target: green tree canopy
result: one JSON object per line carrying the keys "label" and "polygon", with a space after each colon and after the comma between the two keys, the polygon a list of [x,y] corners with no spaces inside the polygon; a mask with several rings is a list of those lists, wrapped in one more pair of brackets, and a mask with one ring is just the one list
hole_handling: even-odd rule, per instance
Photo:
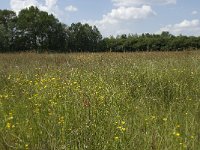
{"label": "green tree canopy", "polygon": [[69,42],[69,48],[73,51],[97,51],[99,43],[100,43],[102,39],[102,35],[101,34],[97,28],[98,27],[94,26],[93,27],[87,24],[81,24],[80,22],[75,24],[76,23],[70,24],[72,25],[68,28]]}
{"label": "green tree canopy", "polygon": [[111,51],[117,52],[134,51],[167,51],[191,49],[200,49],[200,37],[192,36],[182,36],[184,35],[175,36],[167,32],[163,32],[160,34],[155,34],[145,33],[140,35],[134,34],[124,34],[116,36],[112,36],[103,38],[100,32],[96,26],[92,26],[86,23],[84,24],[80,23],[73,23],[69,26],[62,23],[51,14],[40,10],[36,7],[31,6],[31,7],[21,10],[17,17],[16,13],[10,10],[0,10],[0,52],[17,51],[23,51],[27,50],[30,51],[34,50],[39,51],[71,52],[88,52]]}
{"label": "green tree canopy", "polygon": [[0,10],[0,49],[3,51],[13,50],[14,48],[14,42],[16,29],[15,26],[16,28],[16,23],[17,17],[15,12],[8,10]]}
{"label": "green tree canopy", "polygon": [[53,15],[49,15],[47,12],[41,11],[36,7],[32,7],[25,9],[21,10],[19,13],[17,22],[18,36],[18,42],[22,50],[31,49],[31,50],[35,49],[39,49],[43,50],[45,49],[58,50],[62,50],[66,48],[67,40],[66,42],[65,26],[60,23]]}

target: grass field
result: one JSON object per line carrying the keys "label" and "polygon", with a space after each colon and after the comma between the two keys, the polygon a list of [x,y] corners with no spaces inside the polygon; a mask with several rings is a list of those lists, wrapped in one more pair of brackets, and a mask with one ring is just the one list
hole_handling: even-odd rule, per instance
{"label": "grass field", "polygon": [[12,149],[51,150],[81,150],[85,149],[92,150],[194,150],[200,150],[200,52],[153,52],[151,53],[122,53],[70,54],[36,54],[32,53],[12,54],[0,54],[0,150]]}

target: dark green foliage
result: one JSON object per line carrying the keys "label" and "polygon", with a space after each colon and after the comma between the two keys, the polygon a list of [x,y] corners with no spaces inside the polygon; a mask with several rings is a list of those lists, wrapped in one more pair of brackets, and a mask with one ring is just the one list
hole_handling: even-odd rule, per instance
{"label": "dark green foliage", "polygon": [[176,36],[172,35],[168,32],[163,32],[160,34],[148,34],[150,33],[139,35],[124,35],[118,36],[115,38],[111,36],[110,38],[106,38],[104,39],[106,42],[106,48],[111,51],[117,51],[121,52],[128,51],[177,51],[189,49],[199,49],[200,47],[200,37],[188,36],[181,36],[183,35]]}
{"label": "dark green foliage", "polygon": [[93,51],[93,52],[98,50],[99,49],[98,45],[99,45],[102,39],[102,36],[96,26],[92,27],[87,24],[76,23],[74,23],[68,28],[69,42],[69,49],[72,51],[77,51],[82,52],[89,51]]}
{"label": "dark green foliage", "polygon": [[167,32],[163,32],[160,34],[150,34],[148,33],[140,35],[126,34],[119,35],[115,37],[113,36],[102,38],[101,34],[96,26],[90,26],[89,24],[73,23],[69,26],[63,24],[51,14],[44,11],[40,11],[37,7],[32,7],[21,10],[17,16],[15,12],[8,10],[0,10],[0,52],[26,51],[47,52],[103,52],[107,51],[120,52],[148,51],[180,51],[188,49],[194,50],[195,49],[200,49],[200,37],[190,36],[181,36],[183,35],[175,36]]}
{"label": "dark green foliage", "polygon": [[16,16],[15,12],[8,10],[0,10],[0,51],[4,52],[9,50],[10,51],[14,50],[15,39],[16,25]]}
{"label": "dark green foliage", "polygon": [[34,7],[30,7],[30,8],[22,10],[19,14],[17,24],[18,32],[17,36],[21,51],[22,50],[26,50],[30,49],[35,50],[62,50],[66,49],[67,39],[67,37],[65,31],[65,26],[60,23],[53,15],[49,15],[47,12],[41,11],[38,8]]}

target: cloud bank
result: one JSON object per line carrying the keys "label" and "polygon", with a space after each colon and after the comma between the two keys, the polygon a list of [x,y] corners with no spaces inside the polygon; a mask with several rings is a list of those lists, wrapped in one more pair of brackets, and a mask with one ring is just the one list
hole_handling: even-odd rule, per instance
{"label": "cloud bank", "polygon": [[176,4],[176,0],[111,0],[111,1],[113,5],[113,9],[109,12],[108,13],[103,15],[101,19],[93,21],[87,21],[88,23],[96,25],[105,36],[121,34],[123,30],[124,31],[126,31],[123,33],[128,33],[133,29],[130,29],[130,25],[131,23],[133,27],[135,22],[144,20],[154,16],[156,16],[157,13],[153,10],[152,6],[156,5],[160,4],[158,5]]}
{"label": "cloud bank", "polygon": [[57,4],[58,0],[10,0],[10,5],[11,9],[17,13],[19,13],[19,11],[25,8],[32,6],[37,6],[40,10],[47,11],[47,12],[52,14],[59,18],[60,18],[60,15],[61,17],[63,12],[60,10],[58,5]]}
{"label": "cloud bank", "polygon": [[176,35],[183,33],[187,34],[188,35],[199,35],[200,33],[200,20],[196,19],[190,20],[186,20],[186,19],[180,22],[181,23],[174,24],[170,24],[165,26],[159,29],[161,30],[158,32],[167,31]]}
{"label": "cloud bank", "polygon": [[152,9],[150,6],[144,5],[141,7],[126,7],[122,6],[115,9],[112,9],[111,12],[110,12],[103,16],[101,20],[91,21],[88,22],[95,25],[100,29],[103,34],[107,36],[111,35],[115,35],[123,33],[127,33],[131,31],[126,27],[126,24],[134,21],[141,20],[157,14],[152,10]]}
{"label": "cloud bank", "polygon": [[49,14],[53,14],[56,17],[63,22],[65,22],[67,18],[68,20],[69,14],[69,13],[73,12],[77,12],[78,10],[78,8],[72,5],[70,5],[66,6],[63,10],[59,7],[58,2],[58,0],[10,0],[10,6],[13,11],[14,11],[18,14],[20,10],[21,10],[28,7],[32,6],[36,6],[41,10],[48,12]]}
{"label": "cloud bank", "polygon": [[176,4],[176,0],[112,0],[112,2],[113,2],[115,6],[129,6],[133,5],[131,6],[146,5],[152,5],[159,4],[163,5],[168,4]]}

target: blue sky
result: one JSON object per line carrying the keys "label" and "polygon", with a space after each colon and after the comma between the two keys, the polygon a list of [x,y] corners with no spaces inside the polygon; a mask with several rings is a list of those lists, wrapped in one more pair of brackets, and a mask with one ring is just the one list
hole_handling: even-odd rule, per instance
{"label": "blue sky", "polygon": [[74,22],[88,23],[92,25],[96,25],[104,36],[115,35],[125,33],[139,34],[144,33],[159,33],[163,31],[168,31],[173,34],[178,35],[180,34],[200,36],[200,0],[2,0],[1,2],[0,9],[12,9],[18,13],[21,9],[34,5],[38,7],[42,10],[49,11],[47,12],[52,13],[63,22],[69,25]]}

